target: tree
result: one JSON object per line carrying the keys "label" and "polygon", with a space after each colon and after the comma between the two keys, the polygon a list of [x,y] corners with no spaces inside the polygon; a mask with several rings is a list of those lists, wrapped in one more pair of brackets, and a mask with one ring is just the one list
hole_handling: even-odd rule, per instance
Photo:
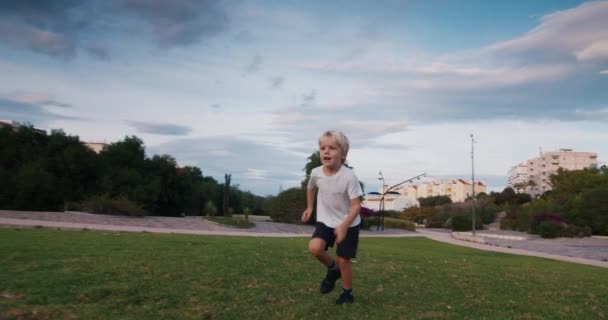
{"label": "tree", "polygon": [[[122,141],[112,143],[99,154],[102,172],[100,193],[109,195],[113,198],[121,196],[124,196],[132,200],[138,200],[135,196],[137,187],[146,185],[143,178],[145,170],[145,149],[142,140],[135,136],[130,137],[126,136]],[[138,195],[144,195],[140,191]]]}
{"label": "tree", "polygon": [[305,178],[302,182],[302,189],[306,190],[310,176],[311,173],[313,169],[322,165],[322,163],[320,157],[320,153],[319,151],[315,151],[306,159],[308,160],[305,165],[304,170],[306,174]]}
{"label": "tree", "polygon": [[449,196],[441,195],[443,196],[433,196],[424,198],[420,198],[418,199],[421,207],[431,207],[440,206],[444,204],[448,204],[452,202]]}
{"label": "tree", "polygon": [[574,208],[571,213],[566,215],[566,220],[570,223],[574,224],[580,227],[590,226],[592,230],[592,233],[596,235],[608,235],[608,184],[594,188],[585,190],[574,200]]}
{"label": "tree", "polygon": [[213,202],[209,200],[209,201],[206,202],[204,209],[204,214],[207,216],[215,216],[217,212],[217,208]]}
{"label": "tree", "polygon": [[225,174],[224,192],[223,195],[223,215],[228,217],[231,216],[229,201],[230,197],[230,188],[231,174]]}
{"label": "tree", "polygon": [[501,193],[497,194],[495,200],[495,204],[500,206],[501,205],[508,203],[513,203],[515,199],[516,195],[515,191],[511,188],[507,186]]}

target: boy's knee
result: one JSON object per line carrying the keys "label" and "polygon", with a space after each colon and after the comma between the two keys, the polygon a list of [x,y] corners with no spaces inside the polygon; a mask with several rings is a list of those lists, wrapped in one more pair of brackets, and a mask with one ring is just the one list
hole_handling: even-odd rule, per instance
{"label": "boy's knee", "polygon": [[324,252],[323,248],[316,243],[312,241],[309,244],[309,251],[313,257],[318,257],[324,254]]}

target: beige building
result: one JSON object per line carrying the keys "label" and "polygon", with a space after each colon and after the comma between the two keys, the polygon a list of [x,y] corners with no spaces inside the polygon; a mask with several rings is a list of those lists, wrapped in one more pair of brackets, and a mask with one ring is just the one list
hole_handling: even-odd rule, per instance
{"label": "beige building", "polygon": [[[444,181],[435,181],[414,185],[409,185],[394,189],[396,191],[406,198],[415,200],[417,204],[417,199],[435,196],[448,196],[454,202],[464,202],[473,192],[471,181],[462,179],[449,179]],[[475,195],[483,192],[485,193],[487,189],[486,184],[480,181],[475,181]]]}
{"label": "beige building", "polygon": [[545,192],[551,190],[550,177],[553,174],[560,168],[568,170],[581,170],[585,168],[593,167],[597,165],[597,153],[589,152],[573,152],[572,149],[560,149],[560,151],[548,152],[543,153],[538,157],[529,160],[525,163],[527,174],[528,185],[525,191],[533,197],[542,195]]}
{"label": "beige building", "polygon": [[[414,206],[418,206],[418,200],[406,197],[396,192],[385,195],[384,202],[384,210],[388,210],[401,211],[407,208]],[[369,194],[365,196],[365,200],[363,201],[362,206],[376,211],[379,211],[381,200],[381,195]]]}

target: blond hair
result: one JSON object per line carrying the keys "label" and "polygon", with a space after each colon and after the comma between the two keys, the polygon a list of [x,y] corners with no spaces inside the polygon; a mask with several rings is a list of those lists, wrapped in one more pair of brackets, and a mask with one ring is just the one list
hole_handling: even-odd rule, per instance
{"label": "blond hair", "polygon": [[322,134],[319,138],[319,145],[324,142],[330,140],[335,141],[338,146],[341,150],[343,154],[342,162],[344,163],[346,159],[347,155],[349,151],[349,141],[347,137],[343,133],[339,131],[331,130],[332,131],[327,131]]}

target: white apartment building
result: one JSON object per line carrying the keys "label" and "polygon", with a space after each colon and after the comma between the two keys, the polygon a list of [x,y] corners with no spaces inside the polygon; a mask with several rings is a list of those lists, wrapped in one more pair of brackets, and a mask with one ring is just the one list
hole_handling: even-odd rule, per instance
{"label": "white apartment building", "polygon": [[[597,166],[597,153],[589,152],[575,152],[570,149],[560,149],[559,151],[547,152],[543,153],[538,157],[527,160],[524,165],[526,171],[525,175],[520,173],[520,178],[525,177],[527,186],[525,192],[534,197],[542,195],[543,193],[552,189],[550,181],[550,176],[555,173],[560,168],[568,170],[580,170],[591,167]],[[509,181],[522,181],[517,179],[517,173],[522,169],[512,170],[509,173]]]}
{"label": "white apartment building", "polygon": [[528,174],[527,167],[525,163],[521,163],[509,169],[508,177],[507,186],[512,188],[516,193],[522,193],[526,192],[526,186],[528,183]]}

